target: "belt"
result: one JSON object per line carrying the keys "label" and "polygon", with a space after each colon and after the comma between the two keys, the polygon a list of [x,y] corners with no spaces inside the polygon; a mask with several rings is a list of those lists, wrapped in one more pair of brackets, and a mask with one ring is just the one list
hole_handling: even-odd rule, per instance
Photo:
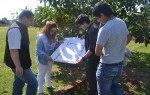
{"label": "belt", "polygon": [[102,63],[102,64],[115,66],[116,65],[120,65],[124,62],[122,61],[118,63],[112,63],[110,64],[106,63]]}

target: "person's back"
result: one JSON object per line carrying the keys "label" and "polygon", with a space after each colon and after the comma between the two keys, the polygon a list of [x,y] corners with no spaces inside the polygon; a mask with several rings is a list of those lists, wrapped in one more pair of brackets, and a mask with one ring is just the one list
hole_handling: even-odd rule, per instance
{"label": "person's back", "polygon": [[101,62],[104,63],[108,63],[108,64],[120,62],[124,59],[124,54],[126,43],[128,31],[125,22],[118,18],[113,18],[108,21],[107,22],[100,30],[100,31],[104,32],[108,32],[106,34],[108,35],[106,36],[102,36],[107,38],[102,38],[100,42],[104,42],[102,41],[108,38],[106,37],[110,38],[106,41],[108,42],[104,45],[103,51],[104,51],[102,56],[101,54]]}

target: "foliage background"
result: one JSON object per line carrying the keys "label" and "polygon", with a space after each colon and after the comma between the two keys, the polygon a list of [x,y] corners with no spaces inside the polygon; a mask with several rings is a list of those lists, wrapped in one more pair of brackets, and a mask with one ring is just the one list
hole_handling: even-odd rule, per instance
{"label": "foliage background", "polygon": [[[92,15],[92,9],[94,5],[95,4],[101,0],[40,0],[38,1],[42,3],[45,2],[46,4],[46,6],[42,7],[37,7],[35,11],[35,18],[34,25],[37,27],[43,27],[43,26],[47,20],[53,20],[57,22],[60,31],[58,35],[58,39],[60,39],[65,36],[79,36],[82,34],[78,27],[74,24],[75,20],[79,14],[83,13],[88,15],[92,21],[98,24],[95,19]],[[109,3],[109,4],[112,8],[115,16],[116,16],[122,19],[126,22],[128,29],[130,32],[135,38],[135,42],[138,43],[145,43],[145,46],[147,46],[150,42],[150,0],[102,0],[105,2]]]}

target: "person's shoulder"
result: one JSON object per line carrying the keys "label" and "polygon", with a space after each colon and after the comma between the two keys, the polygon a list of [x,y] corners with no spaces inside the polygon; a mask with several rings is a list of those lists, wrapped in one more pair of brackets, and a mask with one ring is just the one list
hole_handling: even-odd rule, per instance
{"label": "person's shoulder", "polygon": [[93,23],[92,26],[91,30],[94,31],[96,31],[96,33],[99,29],[97,25]]}
{"label": "person's shoulder", "polygon": [[8,30],[8,35],[7,33],[8,38],[12,38],[17,37],[19,39],[21,36],[20,30],[17,28],[13,28]]}
{"label": "person's shoulder", "polygon": [[15,27],[14,28],[10,28],[9,30],[13,31],[17,30],[15,31],[20,31],[19,28]]}
{"label": "person's shoulder", "polygon": [[38,32],[37,37],[39,39],[44,39],[45,38],[45,34],[43,33]]}
{"label": "person's shoulder", "polygon": [[98,29],[97,30],[99,29],[98,25],[94,24],[93,25],[94,29]]}
{"label": "person's shoulder", "polygon": [[121,18],[115,17],[115,21],[116,20],[120,22],[124,23],[126,22],[122,19]]}
{"label": "person's shoulder", "polygon": [[19,33],[20,33],[20,32],[19,28],[15,28],[17,27],[13,28],[10,28],[8,31],[8,33],[16,33],[14,34]]}
{"label": "person's shoulder", "polygon": [[43,37],[45,35],[42,33],[38,32],[37,35],[39,37]]}

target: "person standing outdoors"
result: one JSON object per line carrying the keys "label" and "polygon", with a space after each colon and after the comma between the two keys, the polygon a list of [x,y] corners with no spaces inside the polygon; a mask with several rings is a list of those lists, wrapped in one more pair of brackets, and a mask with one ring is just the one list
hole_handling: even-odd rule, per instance
{"label": "person standing outdoors", "polygon": [[79,24],[79,27],[85,31],[86,31],[85,36],[85,45],[86,53],[80,60],[79,58],[78,64],[81,63],[87,62],[86,63],[86,73],[87,87],[87,91],[88,89],[87,95],[97,95],[97,87],[96,74],[97,66],[99,63],[100,57],[95,55],[95,49],[97,37],[98,31],[99,30],[97,26],[96,26],[92,23],[91,23],[89,18],[88,16],[84,14],[80,14],[76,20],[75,22],[78,26]]}
{"label": "person standing outdoors", "polygon": [[61,43],[56,40],[57,28],[57,26],[55,22],[53,21],[47,21],[40,34],[38,34],[36,41],[36,61],[38,65],[38,74],[37,78],[38,82],[38,91],[39,95],[45,95],[44,90],[43,92],[43,87],[44,81],[45,79],[46,86],[49,91],[52,91],[53,89],[51,82],[50,75],[52,67],[52,61],[53,61],[51,57],[50,57],[51,55],[59,45]]}
{"label": "person standing outdoors", "polygon": [[108,4],[104,2],[100,1],[94,5],[93,12],[93,16],[95,16],[99,22],[103,24],[105,26],[102,26],[99,30],[99,31],[96,44],[95,52],[97,56],[101,56],[100,63],[97,69],[96,75],[97,81],[98,91],[98,95],[110,95],[110,90],[112,86],[112,84],[117,84],[117,80],[118,80],[121,74],[123,66],[123,61],[125,54],[126,43],[128,43],[128,35],[129,33],[127,27],[125,23],[122,19],[115,17],[112,14],[112,10]]}
{"label": "person standing outdoors", "polygon": [[36,95],[37,89],[38,84],[36,79],[33,73],[30,68],[31,66],[31,61],[29,48],[29,44],[28,27],[32,25],[32,23],[34,15],[31,11],[27,10],[23,10],[20,14],[19,17],[19,21],[14,22],[9,28],[6,35],[6,45],[4,58],[4,62],[7,66],[11,68],[14,73],[14,81],[13,86],[12,95],[22,95],[23,91],[23,86],[24,88],[25,82],[27,84],[26,95]]}

